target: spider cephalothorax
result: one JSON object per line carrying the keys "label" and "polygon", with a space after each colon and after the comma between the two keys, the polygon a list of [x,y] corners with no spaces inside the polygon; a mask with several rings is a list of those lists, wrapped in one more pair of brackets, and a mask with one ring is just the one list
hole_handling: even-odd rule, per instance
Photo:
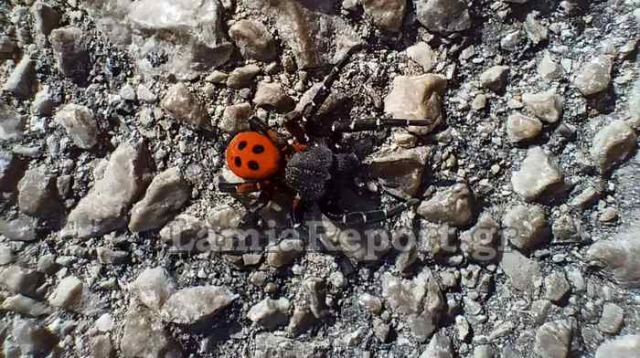
{"label": "spider cephalothorax", "polygon": [[[255,117],[250,120],[251,131],[237,133],[226,148],[226,163],[230,170],[246,182],[233,184],[218,181],[218,190],[243,195],[260,191],[259,204],[250,209],[254,212],[269,203],[269,194],[276,190],[288,190],[295,196],[293,217],[298,224],[302,216],[300,212],[306,206],[317,204],[328,217],[346,224],[356,224],[382,221],[401,212],[409,204],[403,203],[390,210],[379,210],[363,213],[338,213],[326,211],[329,206],[324,204],[335,199],[340,187],[348,183],[362,165],[354,153],[343,153],[324,141],[316,141],[307,134],[308,119],[313,118],[328,96],[330,88],[351,55],[350,51],[332,70],[307,106],[301,111],[293,111],[286,115],[285,127],[293,138],[285,138]],[[333,124],[331,129],[334,133],[373,130],[386,127],[430,125],[419,121],[383,118],[372,120],[354,120],[349,125]]]}

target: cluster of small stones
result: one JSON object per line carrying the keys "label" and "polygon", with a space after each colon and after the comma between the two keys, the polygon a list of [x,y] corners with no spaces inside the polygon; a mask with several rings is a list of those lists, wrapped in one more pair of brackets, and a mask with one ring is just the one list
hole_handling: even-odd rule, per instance
{"label": "cluster of small stones", "polygon": [[[640,240],[640,186],[640,156],[636,155],[640,125],[640,82],[635,61],[640,33],[640,1],[436,0],[89,0],[7,0],[0,7],[0,356],[165,357],[199,356],[304,357],[543,357],[640,358]],[[211,252],[240,242],[229,230],[247,227],[246,209],[231,196],[215,192],[215,177],[237,180],[224,166],[224,144],[234,133],[248,129],[252,115],[281,131],[282,115],[308,103],[331,64],[355,44],[364,48],[353,56],[315,120],[314,127],[327,127],[334,121],[387,116],[422,122],[419,126],[343,136],[342,147],[358,154],[367,170],[358,180],[363,196],[379,197],[384,208],[395,206],[395,197],[418,198],[418,204],[382,226],[388,230],[421,232],[407,245],[399,235],[352,251],[338,224],[326,221],[325,239],[344,250],[332,253],[305,251],[305,240],[288,238],[251,252]],[[258,214],[286,229],[287,197],[283,194]],[[369,205],[345,192],[345,210]]]}

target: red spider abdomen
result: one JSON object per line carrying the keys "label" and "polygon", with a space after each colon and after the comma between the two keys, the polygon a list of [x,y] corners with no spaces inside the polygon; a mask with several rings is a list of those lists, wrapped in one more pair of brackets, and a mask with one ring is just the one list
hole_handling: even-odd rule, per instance
{"label": "red spider abdomen", "polygon": [[233,173],[244,179],[257,180],[266,179],[274,175],[280,170],[281,166],[282,157],[280,152],[276,145],[266,136],[258,132],[241,132],[234,137],[227,147],[226,156],[226,161],[228,166]]}

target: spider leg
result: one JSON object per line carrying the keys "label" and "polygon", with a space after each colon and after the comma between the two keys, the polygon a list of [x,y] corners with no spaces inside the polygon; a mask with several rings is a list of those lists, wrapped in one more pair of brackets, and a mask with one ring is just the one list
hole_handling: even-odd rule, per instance
{"label": "spider leg", "polygon": [[382,209],[364,212],[353,212],[341,214],[338,214],[327,212],[323,214],[333,221],[347,226],[369,224],[382,222],[398,215],[407,209],[413,206],[417,203],[417,200],[412,199],[397,205],[390,209]]}
{"label": "spider leg", "polygon": [[215,178],[214,185],[217,191],[222,192],[242,195],[261,191],[271,186],[271,182],[267,180],[261,181],[252,182],[234,183],[230,183],[223,180],[219,178]]}
{"label": "spider leg", "polygon": [[365,131],[396,127],[427,126],[433,125],[433,122],[425,120],[394,119],[383,118],[379,118],[377,119],[357,119],[348,124],[336,122],[332,125],[331,130],[336,133],[345,132],[354,132]]}
{"label": "spider leg", "polygon": [[358,50],[360,46],[354,46],[348,50],[345,54],[334,66],[322,82],[310,101],[304,107],[301,111],[294,110],[285,115],[285,121],[284,125],[298,143],[305,143],[309,142],[309,138],[306,133],[306,129],[309,119],[313,118],[329,96],[332,86],[338,78],[342,70],[346,65],[353,54]]}

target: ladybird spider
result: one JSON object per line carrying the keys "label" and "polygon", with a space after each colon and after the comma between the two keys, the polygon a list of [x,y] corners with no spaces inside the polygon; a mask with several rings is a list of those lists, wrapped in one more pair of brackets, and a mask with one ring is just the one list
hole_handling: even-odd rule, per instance
{"label": "ladybird spider", "polygon": [[[333,221],[348,225],[357,225],[384,221],[397,215],[417,201],[413,198],[388,210],[384,209],[365,212],[337,213],[332,212],[330,203],[334,200],[339,186],[354,176],[362,164],[355,154],[334,152],[321,141],[311,139],[307,134],[307,124],[316,114],[329,95],[331,87],[354,51],[352,49],[334,66],[311,100],[301,111],[295,110],[285,115],[285,128],[293,138],[288,140],[272,129],[259,119],[254,117],[250,119],[251,130],[238,133],[229,143],[226,150],[226,164],[231,171],[246,182],[240,183],[228,183],[217,177],[216,184],[218,191],[243,195],[259,192],[258,200],[249,209],[252,214],[268,205],[274,190],[289,190],[294,196],[291,218],[296,226],[302,223],[303,210],[311,205],[317,205],[323,214]],[[432,124],[419,120],[391,119],[382,118],[374,120],[357,119],[346,125],[336,122],[331,127],[332,133],[358,132],[393,127],[422,126]]]}

